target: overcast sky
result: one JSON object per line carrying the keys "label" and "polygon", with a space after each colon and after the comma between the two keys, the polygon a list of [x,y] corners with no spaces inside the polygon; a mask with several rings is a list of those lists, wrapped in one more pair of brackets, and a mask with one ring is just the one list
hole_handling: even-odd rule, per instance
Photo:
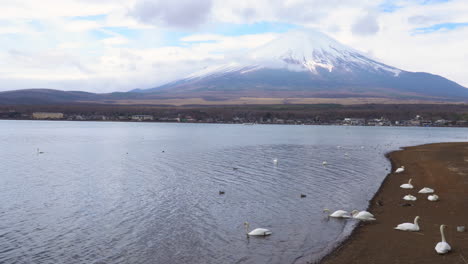
{"label": "overcast sky", "polygon": [[226,55],[240,52],[264,44],[284,32],[306,28],[317,29],[379,61],[404,70],[428,72],[441,75],[468,87],[468,0],[243,0],[30,0],[0,0],[0,90],[31,88],[49,88],[65,90],[80,90],[96,92],[125,91],[137,88],[150,88],[187,75],[203,67],[221,63]]}

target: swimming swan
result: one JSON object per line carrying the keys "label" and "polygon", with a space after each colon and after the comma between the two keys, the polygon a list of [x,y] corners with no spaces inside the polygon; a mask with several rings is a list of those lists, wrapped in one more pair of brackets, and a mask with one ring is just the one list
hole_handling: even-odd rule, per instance
{"label": "swimming swan", "polygon": [[400,188],[407,189],[413,189],[413,185],[411,183],[412,179],[409,179],[408,183],[404,184],[401,185]]}
{"label": "swimming swan", "polygon": [[273,159],[274,166],[275,165],[279,164],[278,163],[278,159],[274,158],[276,159]]}
{"label": "swimming swan", "polygon": [[415,201],[418,199],[414,196],[409,194],[407,196],[406,194],[403,198],[404,200],[411,201]]}
{"label": "swimming swan", "polygon": [[[338,210],[334,212],[333,213],[328,215],[329,217],[340,218],[351,218],[351,216],[349,215],[347,211],[342,210]],[[330,214],[330,210],[328,209],[324,209],[323,212],[329,212]]]}
{"label": "swimming swan", "polygon": [[327,161],[323,161],[322,164],[322,165],[326,166],[324,165],[328,165]]}
{"label": "swimming swan", "polygon": [[267,236],[272,234],[272,233],[269,229],[261,228],[257,228],[249,232],[249,224],[250,223],[246,222],[244,224],[247,236]]}
{"label": "swimming swan", "polygon": [[418,216],[416,216],[414,220],[414,223],[404,223],[400,224],[396,227],[394,229],[405,231],[409,231],[416,232],[420,230],[418,223],[418,221],[420,217]]}
{"label": "swimming swan", "polygon": [[366,211],[361,211],[359,212],[358,210],[354,210],[351,212],[352,218],[362,220],[368,221],[372,221],[376,220],[373,214],[370,213]]}
{"label": "swimming swan", "polygon": [[428,188],[429,187],[425,187],[421,189],[418,193],[434,193],[434,189]]}
{"label": "swimming swan", "polygon": [[444,232],[443,230],[446,228],[446,225],[441,225],[440,228],[440,230],[442,241],[436,244],[435,249],[438,254],[445,254],[452,250],[451,249],[450,245],[446,242]]}
{"label": "swimming swan", "polygon": [[430,201],[438,201],[439,200],[439,196],[435,194],[433,195],[429,195],[427,199]]}
{"label": "swimming swan", "polygon": [[395,173],[399,173],[404,172],[405,168],[406,167],[402,166],[401,167],[396,169]]}

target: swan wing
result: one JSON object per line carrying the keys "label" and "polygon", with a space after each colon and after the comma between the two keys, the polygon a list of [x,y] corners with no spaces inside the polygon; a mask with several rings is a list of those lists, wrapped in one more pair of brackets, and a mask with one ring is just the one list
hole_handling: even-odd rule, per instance
{"label": "swan wing", "polygon": [[399,187],[401,188],[406,189],[413,189],[413,185],[409,184],[403,184]]}
{"label": "swan wing", "polygon": [[353,218],[366,221],[372,221],[376,220],[376,219],[372,217],[367,217],[357,216]]}
{"label": "swan wing", "polygon": [[422,188],[418,193],[433,193],[434,191],[433,189],[426,187]]}
{"label": "swan wing", "polygon": [[248,233],[249,236],[263,236],[270,235],[273,233],[269,230],[264,228],[257,228]]}
{"label": "swan wing", "polygon": [[411,195],[407,195],[403,197],[403,199],[409,201],[413,201],[417,200],[417,198]]}
{"label": "swan wing", "polygon": [[358,213],[355,218],[374,218],[374,215],[366,211],[362,211]]}
{"label": "swan wing", "polygon": [[451,249],[450,245],[446,242],[440,242],[436,245],[435,249],[438,254],[444,254],[448,253]]}
{"label": "swan wing", "polygon": [[405,231],[419,231],[419,227],[418,229],[417,226],[412,223],[404,223],[397,225],[394,229]]}
{"label": "swan wing", "polygon": [[342,210],[338,210],[334,212],[330,215],[330,217],[343,218],[349,218],[350,216],[347,211]]}

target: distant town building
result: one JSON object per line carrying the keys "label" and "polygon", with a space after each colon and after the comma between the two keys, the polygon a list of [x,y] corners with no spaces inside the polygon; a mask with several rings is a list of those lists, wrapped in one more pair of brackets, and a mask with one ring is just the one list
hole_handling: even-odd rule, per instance
{"label": "distant town building", "polygon": [[132,115],[131,119],[135,121],[149,121],[154,119],[155,118],[151,115]]}
{"label": "distant town building", "polygon": [[365,125],[365,119],[363,118],[346,118],[343,120],[343,124],[346,125]]}
{"label": "distant town building", "polygon": [[367,121],[367,125],[370,126],[389,126],[391,125],[391,121],[383,117],[379,118],[381,119],[371,119]]}
{"label": "distant town building", "polygon": [[413,119],[411,120],[407,120],[409,121],[405,124],[412,126],[420,126],[421,124],[421,120],[417,119]]}
{"label": "distant town building", "polygon": [[61,119],[64,117],[63,113],[51,112],[34,112],[32,115],[34,119]]}
{"label": "distant town building", "polygon": [[439,119],[440,120],[436,120],[434,123],[434,124],[439,126],[443,126],[447,125],[450,121],[449,120]]}
{"label": "distant town building", "polygon": [[461,126],[467,126],[468,125],[468,121],[466,120],[458,120],[460,121],[456,121],[456,125]]}

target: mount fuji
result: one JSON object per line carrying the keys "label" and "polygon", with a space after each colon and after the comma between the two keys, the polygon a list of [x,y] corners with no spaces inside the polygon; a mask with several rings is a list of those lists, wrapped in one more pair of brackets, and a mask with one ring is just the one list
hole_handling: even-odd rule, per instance
{"label": "mount fuji", "polygon": [[468,100],[468,89],[454,82],[440,76],[421,72],[408,72],[379,62],[354,49],[340,43],[326,35],[317,31],[310,30],[289,32],[265,45],[254,49],[237,58],[227,59],[224,64],[203,69],[184,78],[159,87],[143,90],[134,90],[134,92],[144,93],[163,98],[190,98],[199,97],[217,99],[224,99],[238,97],[259,97],[282,98],[288,97],[327,98],[381,98],[404,99],[433,100]]}
{"label": "mount fuji", "polygon": [[106,94],[87,93],[76,91],[65,91],[46,89],[31,89],[0,92],[0,104],[53,104],[84,103],[117,104],[172,104],[176,105],[201,104],[290,104],[338,103],[342,104],[395,103],[468,102],[468,89],[441,76],[420,72],[411,72],[396,68],[377,61],[354,49],[342,44],[322,33],[315,31],[293,31],[284,34],[269,43],[244,53],[240,56],[228,57],[220,65],[205,68],[181,79],[155,88],[145,89],[136,89],[129,92],[118,92]]}

